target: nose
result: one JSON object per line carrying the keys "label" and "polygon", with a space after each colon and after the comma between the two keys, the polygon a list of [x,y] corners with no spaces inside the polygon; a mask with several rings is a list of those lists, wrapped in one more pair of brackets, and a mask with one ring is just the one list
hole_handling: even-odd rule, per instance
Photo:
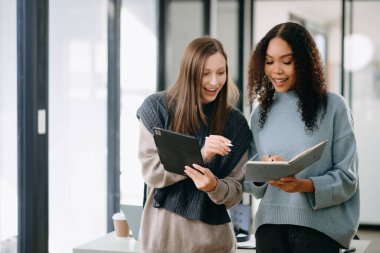
{"label": "nose", "polygon": [[279,74],[283,73],[283,71],[281,66],[282,65],[277,63],[275,64],[274,65],[274,73]]}
{"label": "nose", "polygon": [[217,85],[218,83],[218,79],[216,74],[212,74],[210,77],[209,83],[212,85]]}

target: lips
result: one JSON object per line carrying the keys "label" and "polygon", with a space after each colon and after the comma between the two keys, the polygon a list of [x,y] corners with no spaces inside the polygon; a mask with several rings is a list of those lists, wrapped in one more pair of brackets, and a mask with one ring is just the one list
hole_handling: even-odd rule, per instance
{"label": "lips", "polygon": [[207,95],[212,96],[216,95],[216,94],[218,90],[217,88],[204,88],[205,91]]}
{"label": "lips", "polygon": [[285,84],[285,82],[289,79],[285,78],[280,79],[278,78],[272,78],[273,83],[278,86],[281,86]]}

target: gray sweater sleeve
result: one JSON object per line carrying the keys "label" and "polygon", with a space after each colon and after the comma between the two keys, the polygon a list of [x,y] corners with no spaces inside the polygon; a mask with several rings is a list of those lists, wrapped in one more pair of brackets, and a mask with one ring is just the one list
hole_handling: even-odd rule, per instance
{"label": "gray sweater sleeve", "polygon": [[222,179],[218,179],[217,188],[213,191],[208,193],[208,195],[213,202],[217,204],[224,204],[227,209],[239,203],[242,197],[243,190],[242,181],[243,183],[245,173],[244,164],[248,159],[248,151],[246,151],[238,163],[228,176]]}
{"label": "gray sweater sleeve", "polygon": [[160,160],[153,136],[148,130],[140,120],[139,129],[139,139],[138,156],[140,161],[142,165],[142,174],[148,186],[155,188],[162,188],[173,184],[179,181],[186,179],[187,177],[166,171],[160,161]]}

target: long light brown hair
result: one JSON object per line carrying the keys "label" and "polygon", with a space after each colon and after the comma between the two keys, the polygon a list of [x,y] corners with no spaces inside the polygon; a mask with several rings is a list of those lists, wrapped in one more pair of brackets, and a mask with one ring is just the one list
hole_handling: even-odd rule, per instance
{"label": "long light brown hair", "polygon": [[182,58],[178,77],[174,85],[167,90],[167,99],[168,107],[171,118],[171,129],[178,132],[186,134],[194,134],[201,129],[201,122],[207,125],[207,118],[203,111],[203,106],[201,100],[202,79],[205,63],[208,57],[217,53],[221,53],[224,57],[226,61],[226,82],[214,102],[213,110],[209,128],[209,134],[222,134],[227,116],[229,111],[239,98],[239,92],[236,86],[230,80],[227,61],[227,56],[221,43],[217,39],[207,36],[203,36],[192,41],[187,47]]}

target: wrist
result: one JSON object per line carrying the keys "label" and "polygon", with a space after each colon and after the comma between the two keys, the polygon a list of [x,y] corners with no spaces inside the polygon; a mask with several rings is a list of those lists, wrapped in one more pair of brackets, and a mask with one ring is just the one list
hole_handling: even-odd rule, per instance
{"label": "wrist", "polygon": [[205,191],[208,192],[212,192],[216,190],[218,182],[218,180],[215,176],[214,179],[210,185],[209,186],[207,190]]}
{"label": "wrist", "polygon": [[303,192],[307,192],[310,193],[315,191],[314,185],[312,180],[310,179],[304,179],[302,180],[303,184],[302,182],[303,187],[302,187],[303,189],[302,190]]}
{"label": "wrist", "polygon": [[212,157],[207,157],[204,151],[204,148],[201,149],[201,153],[203,160],[203,162],[206,163],[210,162],[212,159]]}

